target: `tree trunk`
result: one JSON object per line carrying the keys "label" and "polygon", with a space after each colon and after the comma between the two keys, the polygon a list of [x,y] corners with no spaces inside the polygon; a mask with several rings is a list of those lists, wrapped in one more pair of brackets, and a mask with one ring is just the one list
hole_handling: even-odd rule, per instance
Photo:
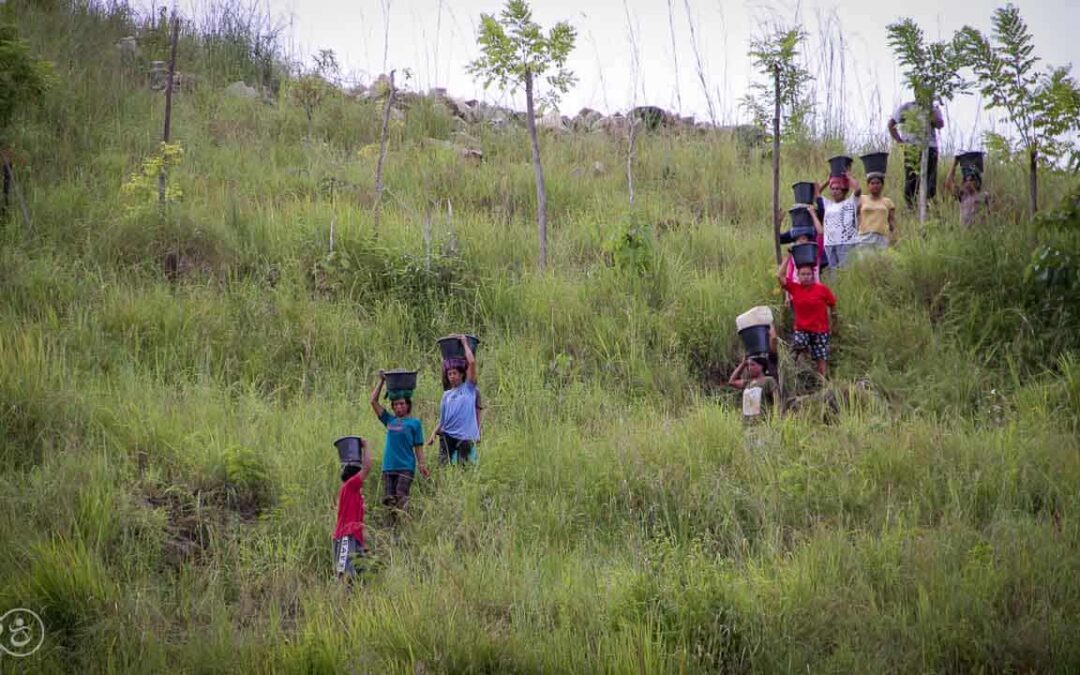
{"label": "tree trunk", "polygon": [[1037,161],[1038,153],[1035,147],[1029,148],[1029,207],[1031,216],[1035,216],[1038,209],[1038,190],[1037,167]]}
{"label": "tree trunk", "polygon": [[633,115],[628,115],[627,119],[628,123],[628,152],[626,166],[626,172],[630,207],[634,206],[635,199],[633,179],[633,163],[635,154],[636,132],[637,121]]}
{"label": "tree trunk", "polygon": [[533,76],[532,72],[526,72],[525,83],[527,114],[527,124],[530,137],[537,195],[537,215],[539,246],[539,270],[544,271],[546,267],[547,253],[547,228],[546,195],[543,171],[541,161],[536,124],[533,91]]}
{"label": "tree trunk", "polygon": [[376,168],[375,185],[374,223],[376,235],[379,231],[381,216],[381,205],[383,190],[383,169],[386,153],[390,115],[395,92],[394,77],[395,71],[391,70],[389,74],[389,89],[383,116],[380,143],[380,150]]}
{"label": "tree trunk", "polygon": [[[929,135],[924,137],[921,151],[920,160],[918,199],[919,219],[920,224],[925,224],[927,217],[927,207],[928,201],[927,197],[928,181],[929,153]],[[926,132],[929,133],[929,121]]]}
{"label": "tree trunk", "polygon": [[6,219],[8,208],[10,207],[13,179],[8,157],[6,153],[0,151],[0,160],[2,160],[3,190],[2,204],[0,204],[0,220]]}
{"label": "tree trunk", "polygon": [[781,261],[780,232],[781,223],[779,190],[780,182],[780,70],[779,65],[774,65],[774,84],[775,88],[774,103],[773,134],[773,175],[772,198],[772,212],[775,258],[778,266]]}
{"label": "tree trunk", "polygon": [[[171,136],[171,111],[177,47],[179,27],[179,17],[174,13],[173,17],[170,53],[165,93],[165,105],[163,129],[163,143],[168,143]],[[158,186],[159,206],[164,209],[166,201],[167,172],[163,165],[158,177]]]}

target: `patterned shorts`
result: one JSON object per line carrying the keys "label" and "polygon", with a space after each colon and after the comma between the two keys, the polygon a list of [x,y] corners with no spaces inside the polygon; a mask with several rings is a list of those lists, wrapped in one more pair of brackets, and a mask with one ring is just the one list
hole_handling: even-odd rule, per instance
{"label": "patterned shorts", "polygon": [[794,330],[792,343],[794,350],[799,351],[809,349],[811,357],[814,361],[821,360],[829,361],[830,353],[830,332],[818,333],[806,331]]}
{"label": "patterned shorts", "polygon": [[384,471],[382,475],[384,491],[383,504],[404,510],[408,504],[411,486],[414,476],[413,471],[402,470],[398,471]]}

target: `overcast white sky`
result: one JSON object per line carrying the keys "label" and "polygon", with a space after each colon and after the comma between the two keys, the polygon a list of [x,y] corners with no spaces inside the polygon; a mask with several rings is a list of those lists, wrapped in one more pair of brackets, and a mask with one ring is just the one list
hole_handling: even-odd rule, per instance
{"label": "overcast white sky", "polygon": [[[730,123],[747,119],[737,103],[754,74],[747,54],[749,38],[764,20],[800,21],[809,33],[808,64],[814,74],[823,111],[828,88],[834,92],[828,106],[847,120],[847,136],[855,143],[885,139],[884,124],[894,106],[906,98],[900,74],[886,41],[886,25],[901,17],[912,17],[932,39],[946,39],[965,23],[989,33],[992,11],[1003,3],[986,0],[908,0],[898,3],[848,0],[532,0],[534,16],[545,28],[560,20],[568,21],[578,30],[578,42],[568,64],[580,81],[561,103],[562,113],[572,115],[585,106],[608,112],[627,108],[631,103],[656,105],[707,120],[707,102],[699,76],[689,27],[693,24],[703,72],[719,121]],[[437,85],[462,98],[480,98],[524,108],[520,95],[508,100],[496,90],[486,92],[465,72],[465,65],[479,54],[475,38],[480,13],[497,13],[505,3],[498,0],[265,0],[272,14],[287,23],[291,51],[307,56],[322,48],[334,50],[344,71],[365,82],[386,69],[410,69],[414,75],[408,87],[421,91]],[[1061,65],[1080,61],[1080,3],[1076,0],[1036,0],[1017,3],[1035,38],[1036,52],[1048,64]],[[946,144],[973,147],[982,133],[996,122],[982,110],[977,96],[966,96],[947,107]],[[843,66],[825,64],[824,35],[838,47],[843,37]],[[641,65],[636,96],[629,39],[630,25],[637,36]],[[384,40],[384,25],[389,20],[389,40]],[[831,69],[833,85],[825,86]]]}

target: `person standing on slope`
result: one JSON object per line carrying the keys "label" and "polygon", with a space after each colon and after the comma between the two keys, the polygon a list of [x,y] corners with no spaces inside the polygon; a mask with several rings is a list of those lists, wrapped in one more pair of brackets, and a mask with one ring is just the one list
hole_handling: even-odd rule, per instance
{"label": "person standing on slope", "polygon": [[382,476],[384,492],[383,503],[390,511],[390,521],[394,525],[407,510],[411,487],[417,467],[425,478],[431,475],[424,461],[423,447],[424,439],[421,421],[410,416],[412,404],[407,391],[389,391],[388,396],[391,402],[392,416],[378,401],[386,381],[385,374],[380,370],[378,382],[372,391],[370,401],[373,412],[387,430],[382,463]]}
{"label": "person standing on slope", "polygon": [[851,252],[858,242],[858,198],[861,188],[849,171],[843,176],[832,176],[821,187],[823,192],[827,185],[829,197],[819,197],[824,210],[823,223],[825,249],[829,270],[836,270],[844,267]]}
{"label": "person standing on slope", "polygon": [[836,298],[827,286],[814,280],[814,267],[811,263],[798,266],[798,281],[794,283],[788,282],[785,277],[786,260],[777,269],[777,278],[780,286],[790,294],[795,317],[792,341],[793,349],[798,352],[809,350],[817,372],[824,378],[828,373],[828,362],[830,358],[830,310],[836,307]]}
{"label": "person standing on slope", "polygon": [[[904,159],[905,177],[904,198],[909,209],[914,208],[916,195],[919,189],[919,173],[921,165],[921,157],[926,131],[926,112],[914,101],[908,101],[897,107],[888,122],[888,130],[893,139],[902,146]],[[929,112],[929,125],[927,181],[927,201],[932,200],[936,195],[938,156],[938,132],[944,125],[944,119],[940,108],[935,104]]]}
{"label": "person standing on slope", "polygon": [[455,362],[445,364],[444,371],[450,388],[444,391],[440,405],[439,422],[428,441],[428,445],[432,445],[436,437],[440,438],[439,464],[475,464],[478,460],[476,444],[480,437],[480,431],[477,407],[478,399],[476,359],[465,335],[458,335],[465,355],[465,365]]}

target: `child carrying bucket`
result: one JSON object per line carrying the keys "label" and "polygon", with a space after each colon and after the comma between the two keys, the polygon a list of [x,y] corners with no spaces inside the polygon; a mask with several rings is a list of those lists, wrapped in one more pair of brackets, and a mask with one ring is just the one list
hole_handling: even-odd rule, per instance
{"label": "child carrying bucket", "polygon": [[770,409],[780,413],[779,388],[774,378],[764,374],[768,361],[766,355],[758,354],[751,356],[747,356],[732,374],[728,382],[729,386],[742,390],[742,409],[744,424],[755,424],[764,420]]}
{"label": "child carrying bucket", "polygon": [[[971,226],[979,223],[984,220],[989,212],[991,202],[989,194],[982,190],[983,156],[982,152],[969,152],[958,155],[955,159],[945,183],[946,190],[954,195],[960,204],[961,221],[964,226]],[[956,168],[960,166],[963,178],[961,186],[957,188],[955,182]]]}
{"label": "child carrying bucket", "polygon": [[478,460],[476,444],[480,437],[478,410],[477,369],[475,356],[470,341],[476,339],[463,335],[455,335],[440,341],[440,347],[444,344],[454,347],[453,341],[457,340],[464,358],[449,357],[444,352],[444,373],[450,388],[444,391],[440,405],[439,422],[428,441],[428,445],[432,445],[436,437],[440,438],[439,464],[475,464]]}
{"label": "child carrying bucket", "polygon": [[836,298],[828,287],[813,279],[813,263],[805,262],[797,265],[797,283],[787,282],[785,275],[785,260],[777,269],[777,278],[780,286],[790,294],[795,317],[792,341],[793,349],[799,352],[808,350],[819,375],[827,377],[830,354],[830,308],[835,308]]}
{"label": "child carrying bucket", "polygon": [[[379,380],[371,392],[370,404],[376,416],[386,429],[386,437],[382,462],[383,504],[388,507],[391,525],[395,524],[405,514],[416,469],[426,478],[431,474],[426,465],[423,452],[424,436],[421,421],[411,416],[411,398],[416,382],[416,373],[409,371],[379,371]],[[378,402],[384,386],[388,387],[386,396],[391,401],[392,415]]]}
{"label": "child carrying bucket", "polygon": [[338,578],[351,582],[358,572],[356,560],[365,556],[364,533],[365,510],[363,484],[370,470],[370,458],[367,441],[357,436],[346,436],[335,441],[342,468],[341,478],[342,484],[339,488],[336,523],[333,535],[335,570]]}
{"label": "child carrying bucket", "polygon": [[[792,243],[791,250],[800,247],[799,251],[810,250],[805,244],[814,245],[813,266],[814,281],[820,281],[820,248],[818,244],[822,237],[824,232],[822,224],[815,209],[810,204],[798,204],[790,210],[793,221],[792,229],[781,235],[781,243]],[[795,256],[788,256],[787,261],[786,279],[792,282],[796,282],[797,270]],[[813,224],[810,228],[805,225],[807,221]]]}

